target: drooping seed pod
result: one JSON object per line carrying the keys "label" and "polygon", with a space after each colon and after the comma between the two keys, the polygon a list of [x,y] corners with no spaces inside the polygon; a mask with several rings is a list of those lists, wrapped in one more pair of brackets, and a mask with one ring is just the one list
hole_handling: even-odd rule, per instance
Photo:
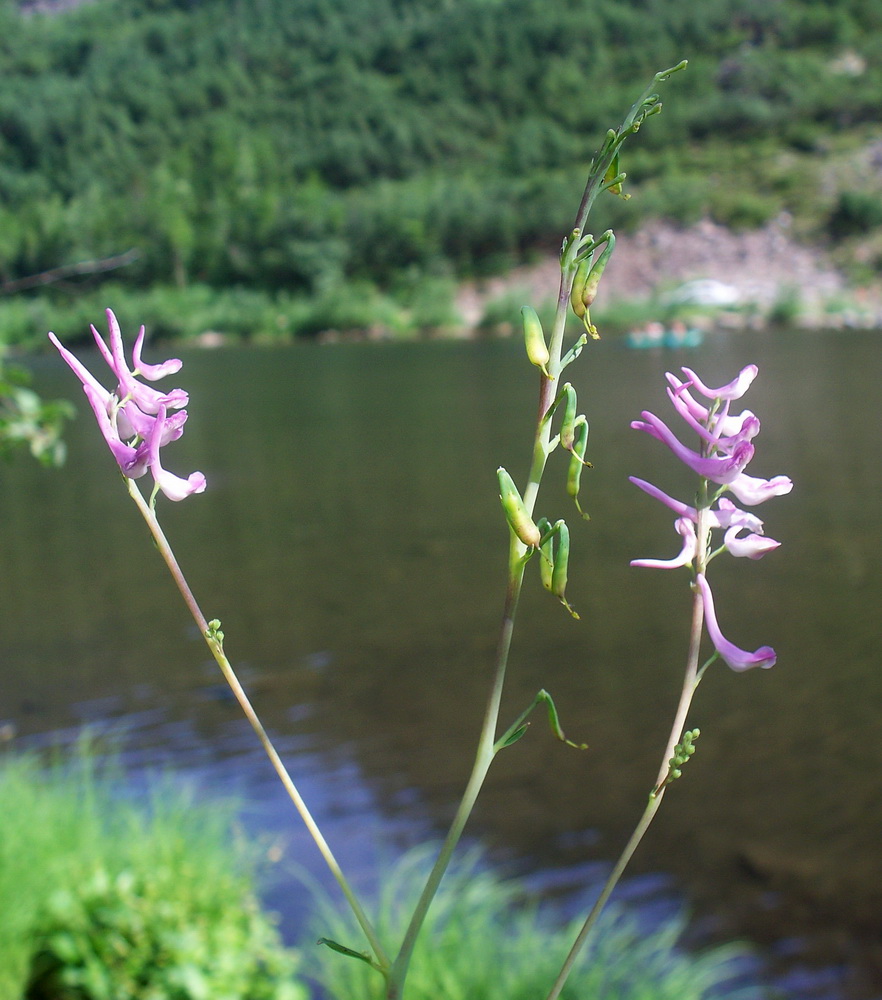
{"label": "drooping seed pod", "polygon": [[561,445],[566,451],[573,451],[577,401],[576,391],[570,383],[565,383],[562,390],[564,398],[564,413],[559,436]]}
{"label": "drooping seed pod", "polygon": [[570,539],[568,527],[562,519],[555,523],[555,529],[558,537],[552,575],[552,584],[551,591],[576,620],[580,617],[573,609],[566,598],[566,590],[568,575],[568,563],[570,548]]}
{"label": "drooping seed pod", "polygon": [[542,585],[546,590],[551,591],[553,584],[554,552],[554,532],[548,519],[543,517],[536,523],[541,535],[540,550],[540,573]]}
{"label": "drooping seed pod", "polygon": [[587,520],[591,518],[582,508],[579,499],[580,485],[583,468],[592,466],[584,457],[586,453],[589,429],[587,420],[584,415],[580,415],[575,422],[574,437],[567,479],[567,494],[572,497],[581,516]]}
{"label": "drooping seed pod", "polygon": [[529,306],[523,306],[521,311],[527,355],[530,362],[540,368],[547,378],[551,377],[548,371],[547,366],[550,356],[541,323],[535,310]]}
{"label": "drooping seed pod", "polygon": [[582,298],[586,309],[593,303],[596,296],[600,280],[615,246],[615,237],[612,231],[607,231],[601,239],[606,241],[604,248],[596,258],[591,266],[582,290]]}
{"label": "drooping seed pod", "polygon": [[504,468],[500,467],[497,471],[500,493],[500,499],[508,522],[517,537],[527,546],[531,548],[538,548],[541,538],[540,531],[528,512],[521,496],[511,477]]}
{"label": "drooping seed pod", "polygon": [[574,313],[579,319],[583,319],[585,315],[587,307],[583,300],[582,295],[589,272],[590,263],[590,259],[586,257],[579,262],[573,283],[570,296],[570,302]]}

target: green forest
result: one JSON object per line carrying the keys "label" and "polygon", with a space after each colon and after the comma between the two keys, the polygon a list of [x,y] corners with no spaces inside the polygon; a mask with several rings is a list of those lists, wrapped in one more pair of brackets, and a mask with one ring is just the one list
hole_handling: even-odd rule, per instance
{"label": "green forest", "polygon": [[[63,312],[72,334],[86,330],[81,310],[124,296],[164,333],[187,337],[216,320],[233,334],[283,337],[376,320],[390,302],[409,309],[414,323],[443,325],[454,280],[500,271],[556,246],[571,223],[591,153],[656,71],[687,57],[690,67],[663,86],[664,112],[629,145],[624,164],[632,201],[604,197],[597,225],[631,228],[650,215],[688,222],[706,215],[734,227],[757,226],[787,209],[803,234],[833,242],[865,239],[882,219],[882,184],[850,169],[850,154],[880,136],[878,95],[882,92],[882,6],[875,0],[376,0],[94,0],[60,13],[31,13],[14,0],[0,0],[0,315],[8,343],[29,343]],[[882,247],[861,259],[864,272],[880,267]]]}

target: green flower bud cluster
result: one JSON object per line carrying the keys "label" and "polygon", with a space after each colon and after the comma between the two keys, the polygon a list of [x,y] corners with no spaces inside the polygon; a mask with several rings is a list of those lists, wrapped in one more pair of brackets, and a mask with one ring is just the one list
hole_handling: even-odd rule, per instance
{"label": "green flower bud cluster", "polygon": [[669,767],[667,783],[682,776],[681,768],[695,752],[694,741],[700,736],[700,731],[698,728],[684,732],[681,743],[677,744],[674,749],[674,754],[669,763]]}
{"label": "green flower bud cluster", "polygon": [[217,619],[214,619],[208,622],[208,628],[205,633],[205,638],[216,643],[221,646],[223,645],[224,637],[224,633],[221,629],[221,621]]}

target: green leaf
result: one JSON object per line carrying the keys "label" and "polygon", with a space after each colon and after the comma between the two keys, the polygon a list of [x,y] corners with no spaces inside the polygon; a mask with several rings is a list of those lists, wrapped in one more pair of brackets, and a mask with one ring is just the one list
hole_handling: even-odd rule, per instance
{"label": "green leaf", "polygon": [[365,952],[358,952],[343,945],[329,938],[322,937],[317,940],[317,945],[324,945],[328,947],[332,950],[346,956],[360,960],[372,966],[373,963],[369,954]]}

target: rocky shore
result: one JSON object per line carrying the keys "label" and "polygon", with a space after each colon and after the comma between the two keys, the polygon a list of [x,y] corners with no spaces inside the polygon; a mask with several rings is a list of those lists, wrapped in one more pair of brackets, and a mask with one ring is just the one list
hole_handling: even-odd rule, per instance
{"label": "rocky shore", "polygon": [[[686,228],[654,220],[637,233],[618,236],[615,251],[603,278],[595,308],[600,311],[625,301],[660,301],[688,282],[709,281],[730,290],[734,302],[721,318],[724,322],[760,324],[784,304],[790,304],[797,324],[806,327],[835,326],[882,326],[882,285],[860,289],[851,288],[823,249],[803,243],[792,234],[790,217],[784,213],[761,229],[737,233],[708,219]],[[516,268],[506,276],[462,285],[457,296],[457,309],[468,326],[478,325],[488,303],[516,292],[529,295],[532,302],[549,302],[557,296],[559,273],[557,258],[551,256],[538,264]]]}

